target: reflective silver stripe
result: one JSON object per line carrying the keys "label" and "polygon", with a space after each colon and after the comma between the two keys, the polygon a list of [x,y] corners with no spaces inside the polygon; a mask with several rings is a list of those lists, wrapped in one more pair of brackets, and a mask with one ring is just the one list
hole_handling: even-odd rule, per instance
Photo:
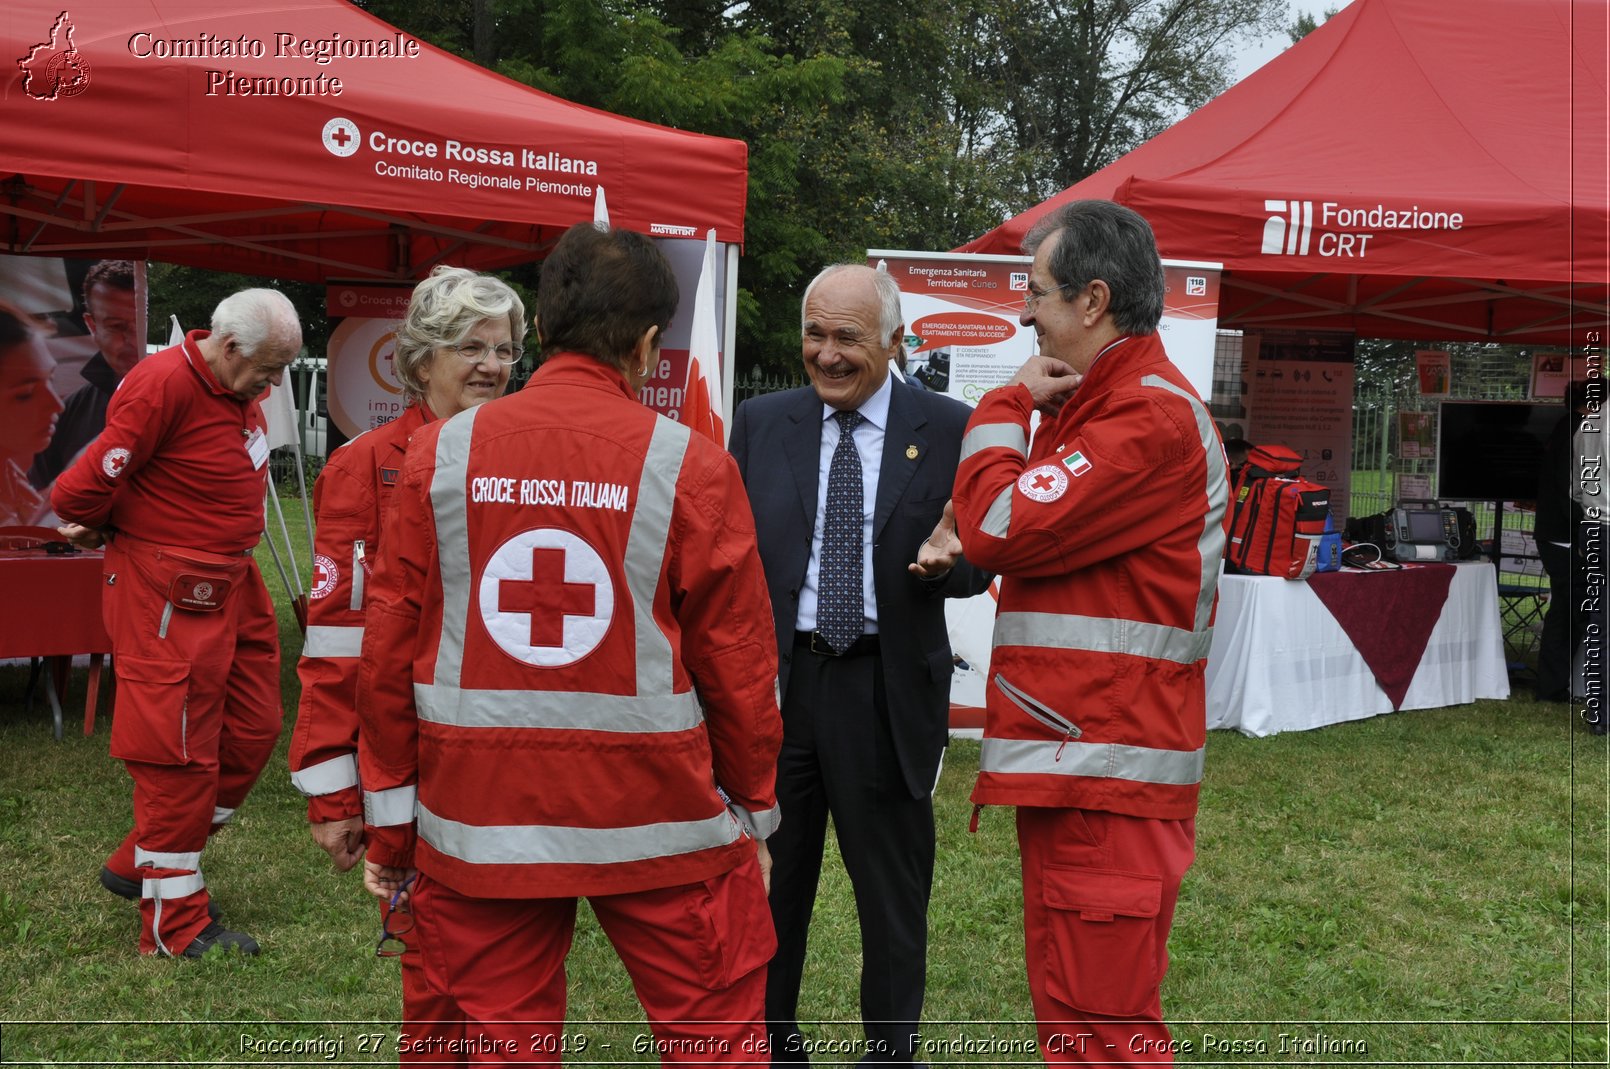
{"label": "reflective silver stripe", "polygon": [[727,810],[705,820],[611,828],[540,826],[482,826],[465,824],[439,816],[419,807],[419,836],[440,852],[472,864],[612,864],[675,856],[730,844],[741,836],[739,824]]}
{"label": "reflective silver stripe", "polygon": [[1211,628],[1193,632],[1163,625],[1130,620],[1035,612],[1008,612],[998,614],[993,639],[993,647],[1012,646],[1083,650],[1093,652],[1131,655],[1188,664],[1207,657],[1212,639]]}
{"label": "reflective silver stripe", "polygon": [[1194,416],[1205,456],[1207,475],[1205,490],[1208,506],[1202,533],[1198,542],[1202,572],[1195,618],[1195,629],[1199,632],[1206,631],[1211,616],[1225,544],[1223,520],[1228,501],[1228,475],[1224,456],[1210,416],[1200,399],[1193,394],[1158,376],[1145,376],[1141,381],[1143,385],[1164,389],[1186,400]]}
{"label": "reflective silver stripe", "polygon": [[215,807],[212,822],[214,824],[226,824],[231,820],[236,810],[232,808]]}
{"label": "reflective silver stripe", "polygon": [[639,480],[622,567],[633,602],[636,640],[637,695],[672,695],[674,683],[671,645],[653,618],[653,603],[666,553],[677,482],[690,438],[689,428],[665,418],[656,419]]}
{"label": "reflective silver stripe", "polygon": [[980,525],[981,532],[997,538],[1007,538],[1011,518],[1012,496],[1015,490],[1015,482],[1007,485],[992,503],[986,513]]}
{"label": "reflective silver stripe", "polygon": [[992,447],[1005,447],[1026,458],[1028,447],[1027,431],[1021,426],[1016,424],[1003,423],[999,424],[982,424],[967,431],[961,443],[959,461],[965,461],[973,454]]}
{"label": "reflective silver stripe", "polygon": [[673,732],[696,728],[704,718],[695,692],[646,697],[578,692],[471,690],[415,683],[414,692],[419,720],[466,728],[541,728],[633,733]]}
{"label": "reflective silver stripe", "polygon": [[357,786],[359,782],[357,763],[354,755],[349,754],[333,758],[291,773],[292,784],[302,795],[310,797],[330,794],[340,790]]}
{"label": "reflective silver stripe", "polygon": [[986,737],[982,742],[980,772],[1015,774],[1052,774],[1119,779],[1147,783],[1185,785],[1198,784],[1202,777],[1205,750],[1175,751],[1111,743],[1091,743],[1075,741],[998,739]]}
{"label": "reflective silver stripe", "polygon": [[741,806],[728,802],[728,809],[743,825],[753,837],[761,839],[769,838],[778,828],[781,822],[780,808],[775,806],[765,811],[754,813]]}
{"label": "reflective silver stripe", "polygon": [[436,540],[443,593],[443,613],[434,678],[438,684],[457,686],[461,679],[464,644],[475,586],[472,580],[466,506],[467,472],[473,426],[479,411],[479,405],[448,419],[444,424],[437,442],[435,470],[430,491],[436,527]]}
{"label": "reflective silver stripe", "polygon": [[142,897],[150,899],[171,900],[189,896],[205,889],[205,882],[201,873],[197,872],[192,874],[158,879],[142,879]]}
{"label": "reflective silver stripe", "polygon": [[414,784],[378,791],[365,791],[363,799],[365,823],[373,827],[387,827],[405,825],[413,822],[416,818],[417,800],[417,788]]}
{"label": "reflective silver stripe", "polygon": [[363,626],[308,626],[302,656],[316,658],[355,658],[360,656],[364,630]]}
{"label": "reflective silver stripe", "polygon": [[136,867],[153,867],[196,871],[200,866],[201,852],[162,852],[148,851],[137,845],[134,851],[135,863]]}
{"label": "reflective silver stripe", "polygon": [[366,575],[363,565],[365,554],[365,542],[361,540],[355,540],[353,545],[349,608],[353,611],[362,611],[363,603]]}

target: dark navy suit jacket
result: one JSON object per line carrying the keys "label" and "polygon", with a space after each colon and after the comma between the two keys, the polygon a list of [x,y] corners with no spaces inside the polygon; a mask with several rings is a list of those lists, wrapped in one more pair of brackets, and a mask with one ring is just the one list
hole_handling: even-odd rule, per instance
{"label": "dark navy suit jacket", "polygon": [[[944,598],[981,594],[991,577],[961,560],[943,579],[923,580],[907,571],[951,496],[962,438],[972,409],[944,395],[912,389],[896,379],[892,389],[873,523],[872,566],[884,680],[892,734],[903,778],[914,798],[930,794],[947,737],[952,658],[944,612]],[[736,411],[729,447],[740,467],[753,512],[778,633],[780,686],[786,694],[800,593],[807,574],[817,503],[823,404],[813,387],[807,386],[747,400]]]}

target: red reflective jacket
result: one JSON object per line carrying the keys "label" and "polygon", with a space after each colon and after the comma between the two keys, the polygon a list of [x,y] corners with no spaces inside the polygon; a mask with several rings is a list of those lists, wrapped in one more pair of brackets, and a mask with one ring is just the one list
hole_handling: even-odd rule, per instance
{"label": "red reflective jacket", "polygon": [[1026,387],[999,388],[984,396],[967,428],[953,501],[967,559],[1002,576],[987,694],[987,719],[975,803],[1089,808],[1159,819],[1184,819],[1196,813],[1205,733],[1205,670],[1225,535],[1226,463],[1216,430],[1205,407],[1154,336],[1123,339],[1100,356],[1056,418],[1042,422],[1028,446],[1032,399]]}
{"label": "red reflective jacket", "polygon": [[746,834],[769,835],[776,825],[775,764],[781,733],[771,615],[747,499],[730,455],[641,405],[618,372],[584,356],[549,358],[525,390],[423,428],[408,453],[371,591],[359,681],[360,759],[370,860],[389,865],[414,865],[462,894],[498,898],[614,894],[689,883],[730,870],[752,850]]}
{"label": "red reflective jacket", "polygon": [[303,688],[289,755],[293,784],[308,797],[308,821],[323,823],[362,815],[356,760],[358,721],[354,703],[363,630],[366,581],[378,554],[383,512],[389,509],[410,436],[434,418],[425,404],[412,404],[395,420],[359,435],[333,453],[315,483],[313,499],[316,527],[306,642],[297,670]]}

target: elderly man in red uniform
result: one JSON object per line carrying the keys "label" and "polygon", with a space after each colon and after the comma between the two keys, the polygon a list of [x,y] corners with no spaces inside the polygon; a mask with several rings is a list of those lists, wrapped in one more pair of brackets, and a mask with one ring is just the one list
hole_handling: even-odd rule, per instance
{"label": "elderly man in red uniform", "polygon": [[428,982],[458,1003],[471,1050],[556,1065],[564,1046],[565,962],[579,896],[585,896],[628,969],[666,1063],[764,1064],[764,968],[776,945],[764,890],[765,840],[778,824],[773,778],[781,731],[770,607],[750,513],[735,463],[726,452],[638,402],[678,297],[675,278],[660,251],[643,235],[582,224],[567,231],[543,264],[537,299],[543,365],[524,390],[421,428],[410,446],[383,537],[386,548],[372,582],[359,677],[359,764],[365,798],[366,886],[383,897],[407,894]]}
{"label": "elderly man in red uniform", "polygon": [[[1150,227],[1138,214],[1106,201],[1080,201],[1051,213],[1024,245],[1034,256],[1022,321],[1035,329],[1041,349],[1008,384],[985,395],[967,427],[953,500],[958,530],[969,560],[1002,576],[987,697],[987,720],[974,802],[1016,806],[1023,879],[1028,976],[1044,1056],[1051,1062],[1173,1061],[1160,1001],[1166,944],[1182,876],[1194,858],[1194,829],[1205,736],[1205,661],[1209,650],[1228,494],[1224,453],[1207,409],[1165,352],[1156,331],[1163,311],[1164,275]],[[1030,418],[1037,408],[1043,417],[1030,445]]]}
{"label": "elderly man in red uniform", "polygon": [[118,687],[110,753],[124,762],[134,782],[134,829],[103,866],[101,883],[116,894],[141,900],[140,952],[196,957],[217,946],[257,954],[255,939],[220,924],[202,876],[200,858],[208,836],[231,818],[271,755],[282,725],[278,634],[273,605],[250,553],[262,531],[269,448],[259,399],[298,355],[301,329],[293,305],[276,290],[252,289],[229,296],[214,311],[211,331],[192,331],[183,343],[144,360],[128,373],[108,406],[106,428],[56,483],[51,499],[66,538],[84,547],[106,546],[104,612],[113,646]]}

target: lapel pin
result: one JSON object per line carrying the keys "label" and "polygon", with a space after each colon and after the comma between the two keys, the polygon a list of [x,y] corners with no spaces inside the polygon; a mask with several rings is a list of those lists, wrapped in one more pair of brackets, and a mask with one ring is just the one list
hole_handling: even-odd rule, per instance
{"label": "lapel pin", "polygon": [[919,451],[916,445],[908,445],[905,452],[907,459],[912,460],[918,459]]}

